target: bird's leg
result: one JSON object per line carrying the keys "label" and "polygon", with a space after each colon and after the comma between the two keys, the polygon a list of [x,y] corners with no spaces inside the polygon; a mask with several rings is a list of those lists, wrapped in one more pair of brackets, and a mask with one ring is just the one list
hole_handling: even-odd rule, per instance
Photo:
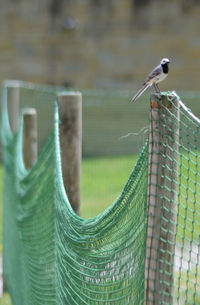
{"label": "bird's leg", "polygon": [[155,83],[153,83],[153,86],[156,92],[158,92],[158,91],[157,87]]}
{"label": "bird's leg", "polygon": [[160,88],[159,90],[158,84],[155,84],[156,87],[158,91],[156,92],[161,93]]}

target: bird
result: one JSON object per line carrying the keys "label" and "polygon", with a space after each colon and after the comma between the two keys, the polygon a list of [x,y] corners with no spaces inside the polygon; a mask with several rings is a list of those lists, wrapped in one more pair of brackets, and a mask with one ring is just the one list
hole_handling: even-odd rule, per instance
{"label": "bird", "polygon": [[147,77],[144,83],[143,82],[143,86],[136,94],[132,99],[131,102],[135,102],[145,91],[148,88],[153,85],[156,91],[156,92],[160,92],[160,90],[158,86],[158,83],[162,81],[167,77],[169,69],[169,65],[170,61],[168,58],[162,58],[159,65],[155,67],[152,71]]}

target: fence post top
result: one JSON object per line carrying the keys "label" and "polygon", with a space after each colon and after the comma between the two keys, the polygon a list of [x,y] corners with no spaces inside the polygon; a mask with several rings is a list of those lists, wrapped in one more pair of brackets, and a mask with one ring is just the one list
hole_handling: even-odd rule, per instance
{"label": "fence post top", "polygon": [[167,91],[169,92],[159,92],[161,93],[156,92],[151,94],[150,100],[151,108],[156,108],[161,110],[162,108],[162,106],[164,106],[168,108],[171,108],[175,101],[177,101],[178,97],[175,91],[170,91],[172,92]]}
{"label": "fence post top", "polygon": [[21,112],[23,116],[24,115],[35,115],[36,113],[36,109],[34,108],[23,108]]}
{"label": "fence post top", "polygon": [[64,91],[59,93],[58,92],[58,97],[71,96],[82,96],[82,93],[79,91]]}
{"label": "fence post top", "polygon": [[3,80],[3,85],[9,88],[19,88],[22,82],[18,80],[5,80],[4,82]]}

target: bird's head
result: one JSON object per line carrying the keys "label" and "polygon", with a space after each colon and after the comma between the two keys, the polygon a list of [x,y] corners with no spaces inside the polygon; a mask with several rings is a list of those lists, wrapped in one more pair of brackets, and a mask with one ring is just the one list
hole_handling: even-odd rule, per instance
{"label": "bird's head", "polygon": [[171,61],[167,58],[163,58],[160,63],[162,65],[169,64],[170,62]]}

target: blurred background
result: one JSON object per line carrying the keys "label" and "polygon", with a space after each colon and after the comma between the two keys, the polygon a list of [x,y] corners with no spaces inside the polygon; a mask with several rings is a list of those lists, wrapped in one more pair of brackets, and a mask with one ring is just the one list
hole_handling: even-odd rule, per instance
{"label": "blurred background", "polygon": [[[148,0],[36,0],[2,0],[0,10],[0,80],[15,79],[38,84],[37,88],[33,88],[29,85],[22,85],[21,94],[21,107],[37,107],[38,117],[39,150],[41,150],[53,125],[52,116],[56,90],[52,85],[61,88],[75,88],[83,92],[83,195],[85,188],[85,172],[90,185],[96,185],[97,176],[102,175],[102,182],[103,188],[108,194],[101,192],[107,207],[114,200],[121,190],[147,138],[148,130],[149,97],[152,89],[148,90],[136,103],[131,104],[130,99],[140,87],[147,75],[160,61],[161,57],[167,57],[171,60],[168,78],[160,85],[160,89],[165,91],[175,90],[186,104],[196,115],[200,116],[199,100],[200,96],[199,86],[200,74],[200,0],[176,0],[170,1]],[[115,190],[111,191],[112,171],[107,167],[114,162],[111,167],[117,169],[112,177],[120,177]],[[97,185],[97,193],[94,198],[99,197]],[[87,201],[88,190],[84,201]],[[98,164],[101,164],[99,173]]]}
{"label": "blurred background", "polygon": [[170,76],[162,85],[162,89],[191,90],[199,90],[200,40],[200,0],[171,0],[167,1],[155,0],[37,0],[1,0],[0,9],[0,80],[7,79],[19,79],[33,82],[82,88],[108,89],[131,90],[138,89],[146,75],[159,62],[162,57],[167,57],[171,58]]}

